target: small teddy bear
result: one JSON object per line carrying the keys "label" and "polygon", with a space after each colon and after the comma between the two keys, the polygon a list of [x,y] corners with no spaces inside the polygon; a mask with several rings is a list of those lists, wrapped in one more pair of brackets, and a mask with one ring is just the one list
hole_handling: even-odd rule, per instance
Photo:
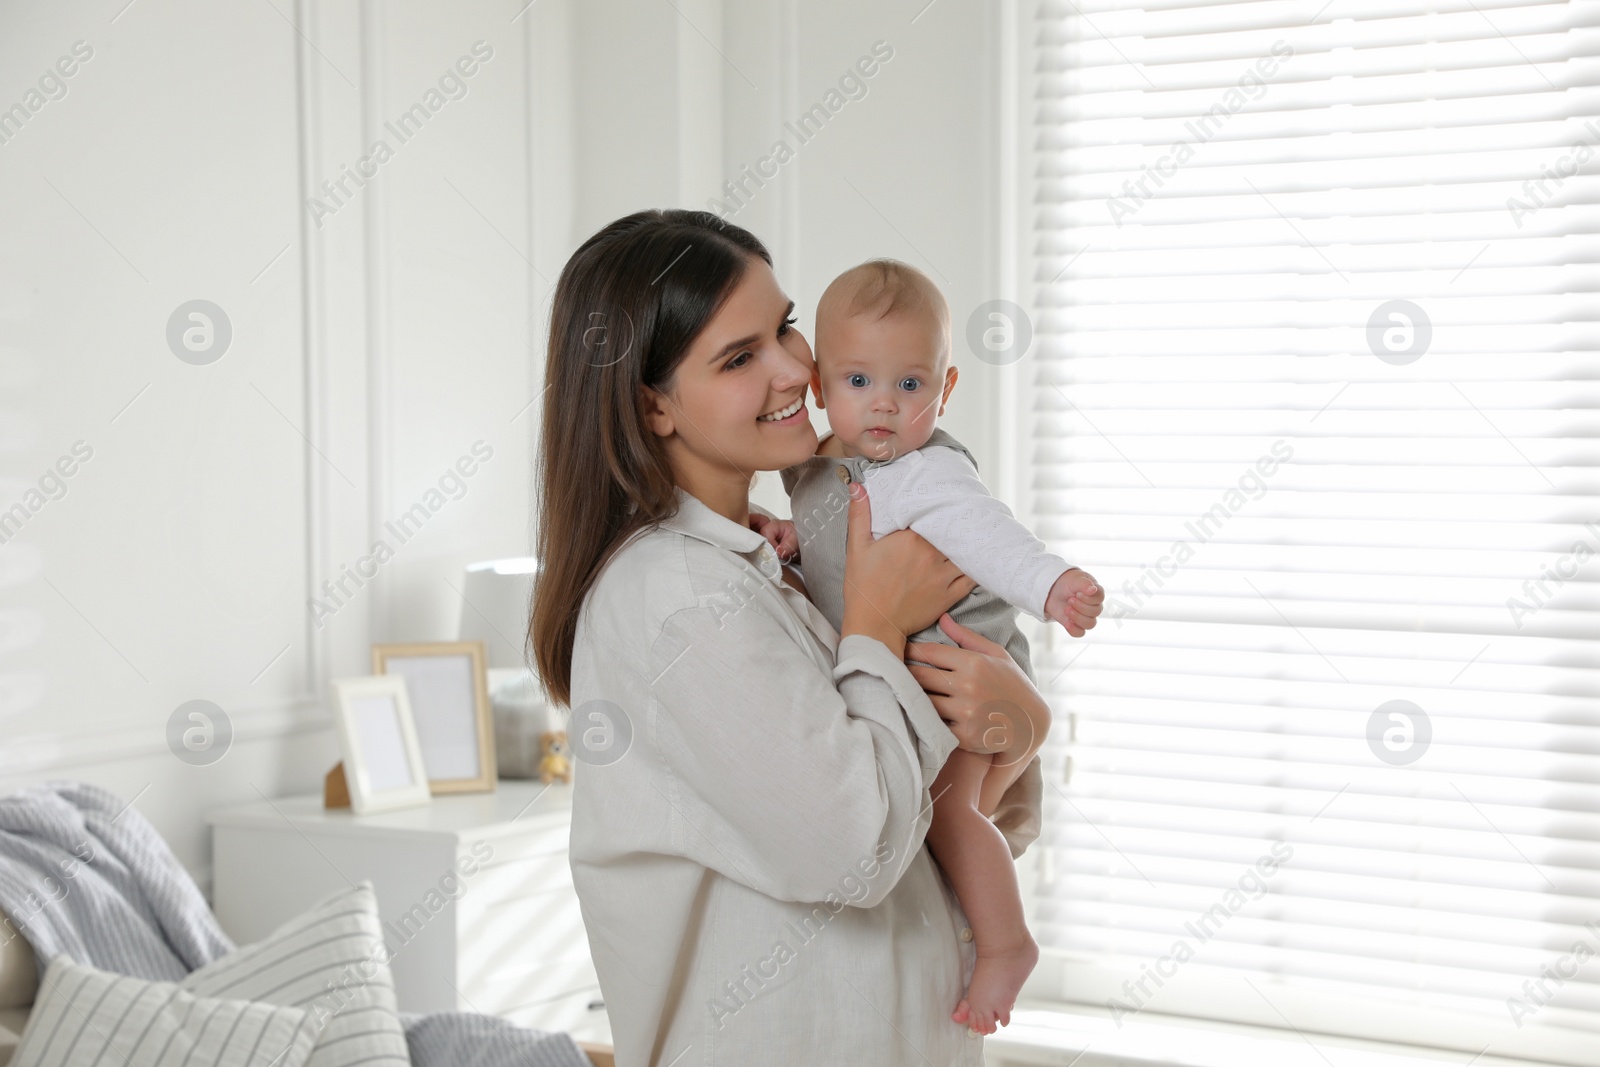
{"label": "small teddy bear", "polygon": [[538,775],[541,782],[548,785],[555,778],[567,783],[572,782],[572,770],[569,758],[570,750],[566,731],[543,732],[540,736],[541,757],[538,764]]}

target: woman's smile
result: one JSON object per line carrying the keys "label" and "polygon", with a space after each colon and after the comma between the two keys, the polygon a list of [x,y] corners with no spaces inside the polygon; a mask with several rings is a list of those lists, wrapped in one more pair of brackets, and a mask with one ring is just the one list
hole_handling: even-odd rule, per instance
{"label": "woman's smile", "polygon": [[[767,415],[759,416],[757,421],[765,425],[784,426],[792,426],[809,421],[804,400],[806,395],[803,393],[787,406]],[[769,417],[780,413],[786,413],[780,418]]]}

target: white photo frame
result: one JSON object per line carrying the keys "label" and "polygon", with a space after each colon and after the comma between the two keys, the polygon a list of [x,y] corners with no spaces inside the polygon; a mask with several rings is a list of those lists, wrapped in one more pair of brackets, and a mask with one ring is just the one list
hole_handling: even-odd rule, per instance
{"label": "white photo frame", "polygon": [[346,783],[353,811],[357,814],[423,805],[431,801],[426,768],[418,740],[405,679],[399,676],[367,676],[333,680],[335,693],[334,716],[340,740]]}

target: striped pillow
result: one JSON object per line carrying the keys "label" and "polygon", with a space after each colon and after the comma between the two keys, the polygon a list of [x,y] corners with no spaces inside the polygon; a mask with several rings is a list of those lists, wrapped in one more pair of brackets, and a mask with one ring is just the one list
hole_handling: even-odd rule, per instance
{"label": "striped pillow", "polygon": [[77,963],[61,952],[49,964],[11,1067],[157,1067],[167,1064],[192,1063],[218,1067],[302,1067],[309,1062],[315,1036],[306,1010],[241,1000],[198,997],[170,982],[149,981],[115,974]]}
{"label": "striped pillow", "polygon": [[245,946],[196,970],[178,984],[198,995],[263,1001],[305,1009],[317,1040],[307,1067],[347,1067],[358,1063],[375,1067],[386,1062],[397,1067],[410,1067],[409,1050],[401,1024],[371,880],[364,880],[354,887],[331,894],[257,943]]}

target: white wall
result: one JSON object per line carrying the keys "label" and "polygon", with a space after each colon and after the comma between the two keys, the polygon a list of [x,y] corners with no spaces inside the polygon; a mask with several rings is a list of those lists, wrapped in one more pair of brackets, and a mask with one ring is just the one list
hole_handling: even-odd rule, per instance
{"label": "white wall", "polygon": [[[338,756],[325,705],[328,678],[368,672],[372,640],[453,638],[461,607],[455,586],[467,561],[529,551],[530,452],[544,296],[569,248],[568,6],[545,0],[512,21],[521,4],[329,3],[218,5],[186,0],[89,5],[9,4],[0,16],[0,108],[21,100],[40,74],[81,39],[93,55],[0,146],[0,189],[11,209],[0,272],[0,368],[10,389],[0,415],[0,509],[11,507],[79,439],[93,455],[0,549],[6,661],[0,668],[0,788],[51,777],[85,778],[137,801],[204,883],[210,847],[199,813],[213,805],[314,789]],[[236,734],[224,757],[209,766],[186,765],[169,750],[167,723],[179,705],[200,698],[222,707]],[[219,304],[232,324],[232,343],[218,361],[198,366],[177,359],[164,336],[173,309],[196,297]],[[396,552],[321,625],[307,601],[384,537]],[[422,499],[476,442],[493,456],[458,488],[448,480],[425,524],[404,544],[383,526]],[[394,154],[329,216],[307,209],[307,192],[355,167],[380,137]],[[438,107],[405,143],[383,126],[417,102]],[[457,84],[439,79],[481,39],[493,55]]]}
{"label": "white wall", "polygon": [[[942,425],[970,447],[998,492],[1005,449],[998,417],[1007,372],[972,357],[964,339],[966,319],[979,304],[1004,293],[1002,236],[1009,224],[1002,207],[999,79],[1000,6],[965,0],[905,3],[882,0],[776,0],[651,4],[630,0],[591,0],[579,19],[578,131],[576,232],[585,236],[616,217],[647,206],[731,207],[731,220],[755,232],[773,251],[778,279],[799,306],[800,328],[811,335],[815,302],[834,275],[868,258],[891,256],[915,264],[939,282],[951,304],[959,382]],[[880,40],[893,53],[851,98],[826,98]],[[787,126],[816,104],[838,107],[815,134],[804,141]],[[774,473],[757,486],[756,501],[785,514],[788,503]],[[793,153],[786,163],[769,163],[760,187],[747,177],[782,139]],[[750,195],[737,204],[724,193],[724,182],[743,179]],[[823,413],[812,412],[820,433],[827,427]]]}
{"label": "white wall", "polygon": [[[755,164],[798,118],[881,40],[894,54],[733,218],[767,241],[808,331],[816,297],[837,272],[870,256],[895,255],[928,270],[951,298],[961,379],[943,425],[972,447],[992,485],[1003,486],[999,372],[966,351],[964,323],[977,303],[1002,294],[995,12],[974,0],[898,3],[827,0],[542,0],[228,5],[172,0],[62,7],[37,1],[0,10],[0,108],[20,100],[49,65],[83,39],[95,53],[0,149],[0,191],[12,207],[0,265],[0,380],[10,387],[0,411],[0,510],[12,506],[79,439],[95,453],[0,551],[6,660],[0,667],[0,790],[49,777],[85,778],[137,801],[204,885],[209,879],[205,807],[315,789],[338,755],[325,704],[328,678],[366,672],[371,641],[453,637],[461,602],[451,587],[469,560],[526,552],[547,297],[571,248],[610,219],[647,206],[704,207],[745,164]],[[236,734],[224,757],[207,767],[184,764],[169,749],[166,726],[179,705],[200,698],[221,706]],[[178,360],[164,338],[173,309],[197,297],[219,304],[234,328],[230,349],[208,366]],[[494,52],[405,144],[385,129],[481,39]],[[494,454],[405,544],[385,530],[481,440]],[[307,601],[383,537],[396,553],[320,627]],[[315,220],[305,197],[358,162],[380,136],[395,150],[344,206]],[[757,489],[759,503],[787,507],[774,474]]]}
{"label": "white wall", "polygon": [[[1000,456],[998,368],[973,358],[965,343],[966,320],[977,305],[999,295],[998,236],[1003,225],[996,182],[996,87],[997,5],[974,2],[811,0],[790,6],[785,40],[792,41],[797,71],[774,124],[769,116],[745,124],[727,140],[724,178],[731,178],[769,152],[778,138],[800,147],[777,179],[792,185],[789,227],[760,235],[783,247],[779,278],[799,304],[802,329],[812,330],[815,302],[836,274],[866,259],[889,255],[919,267],[939,284],[951,305],[954,356],[961,375],[941,425],[971,448],[984,475],[995,475]],[[864,82],[866,96],[848,102],[804,145],[784,126],[826,98],[880,40],[893,56]],[[770,184],[734,220],[763,206]],[[745,83],[724,77],[725,92],[736,93]],[[774,474],[766,482],[783,501]],[[821,433],[826,413],[813,413]]]}

